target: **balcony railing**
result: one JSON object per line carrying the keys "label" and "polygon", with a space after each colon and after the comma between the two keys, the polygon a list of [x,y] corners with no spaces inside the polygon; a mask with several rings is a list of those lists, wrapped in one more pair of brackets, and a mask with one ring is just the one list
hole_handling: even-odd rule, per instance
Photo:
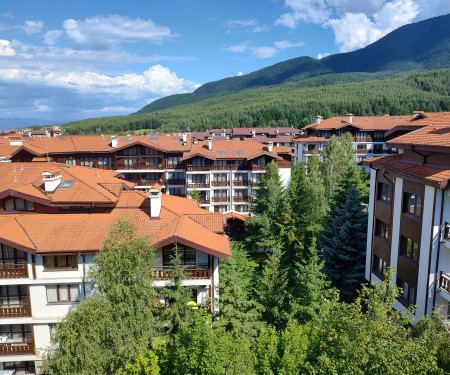
{"label": "balcony railing", "polygon": [[31,315],[31,310],[29,306],[19,306],[13,307],[15,306],[11,306],[7,307],[0,307],[0,318],[4,318],[23,317],[30,317]]}
{"label": "balcony railing", "polygon": [[368,136],[366,137],[355,137],[355,141],[358,142],[372,142],[372,137]]}
{"label": "balcony railing", "polygon": [[198,201],[199,204],[210,204],[210,200],[205,198],[199,198]]}
{"label": "balcony railing", "polygon": [[249,180],[233,180],[233,185],[236,186],[251,186],[251,181]]}
{"label": "balcony railing", "polygon": [[252,170],[266,170],[266,166],[264,165],[265,166],[256,165],[252,165]]}
{"label": "balcony railing", "polygon": [[0,278],[6,279],[13,278],[28,278],[27,264],[0,264]]}
{"label": "balcony railing", "polygon": [[31,342],[23,343],[5,342],[7,343],[0,343],[0,355],[12,355],[33,354],[34,352],[33,343]]}
{"label": "balcony railing", "polygon": [[169,185],[185,185],[186,180],[182,179],[169,179],[165,182]]}
{"label": "balcony railing", "polygon": [[366,149],[357,149],[356,152],[356,154],[367,154],[368,152],[368,150]]}
{"label": "balcony railing", "polygon": [[450,275],[446,274],[441,271],[440,275],[439,286],[442,290],[444,290],[448,293],[450,293]]}
{"label": "balcony railing", "polygon": [[[198,279],[210,279],[210,269],[206,268],[196,268],[194,269],[186,269],[185,271],[185,275],[187,280]],[[152,271],[152,275],[153,279],[158,280],[170,280],[172,276],[170,270],[168,269],[157,269]]]}
{"label": "balcony railing", "polygon": [[167,169],[184,169],[184,164],[182,163],[167,163]]}
{"label": "balcony railing", "polygon": [[193,183],[188,183],[188,188],[209,188],[210,186],[209,182],[197,182]]}
{"label": "balcony railing", "polygon": [[187,167],[187,171],[208,171],[210,170],[210,166],[204,166],[206,165],[200,166],[196,166],[188,165]]}
{"label": "balcony railing", "polygon": [[211,170],[230,170],[230,165],[213,165],[215,164],[211,165]]}
{"label": "balcony railing", "polygon": [[212,181],[211,184],[213,186],[218,186],[225,187],[229,186],[229,182],[227,181]]}
{"label": "balcony railing", "polygon": [[164,182],[160,180],[147,180],[141,179],[143,180],[130,180],[130,182],[134,183],[138,186],[152,186],[157,183],[163,185],[164,185]]}
{"label": "balcony railing", "polygon": [[233,199],[234,202],[247,202],[251,199],[247,196],[234,196]]}
{"label": "balcony railing", "polygon": [[212,200],[214,202],[227,202],[229,201],[229,197],[213,197]]}

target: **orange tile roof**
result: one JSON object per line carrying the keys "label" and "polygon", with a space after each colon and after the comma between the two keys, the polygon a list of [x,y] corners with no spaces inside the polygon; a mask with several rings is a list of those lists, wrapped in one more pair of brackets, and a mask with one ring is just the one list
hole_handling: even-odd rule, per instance
{"label": "orange tile roof", "polygon": [[[115,204],[118,199],[118,193],[121,188],[131,188],[134,184],[117,178],[117,171],[102,170],[78,166],[70,166],[62,164],[33,162],[31,163],[0,163],[0,193],[2,196],[9,195],[13,191],[17,194],[39,202],[47,201],[46,204],[65,204],[94,203]],[[61,174],[61,183],[68,180],[74,181],[70,188],[58,188],[53,192],[45,192],[44,183],[42,180],[42,173],[46,171],[57,172]],[[116,184],[114,188],[109,185],[103,186],[107,184]]]}
{"label": "orange tile roof", "polygon": [[[245,141],[229,140],[231,141],[214,141],[213,144],[212,150],[208,150],[208,141],[199,141],[198,144],[193,144],[190,152],[186,152],[180,160],[185,160],[197,156],[202,156],[211,159],[252,159],[261,155],[269,155],[275,158],[279,158],[275,152],[270,153],[267,146],[259,142],[249,140]],[[288,152],[291,152],[290,148]]]}
{"label": "orange tile roof", "polygon": [[384,116],[353,116],[352,122],[351,124],[347,122],[347,116],[337,116],[327,119],[322,120],[320,124],[316,126],[315,123],[305,126],[304,129],[313,128],[321,130],[337,129],[346,126],[351,125],[361,129],[362,130],[386,131],[397,125],[397,124],[403,120],[409,119],[412,117],[409,115],[393,116],[386,115]]}
{"label": "orange tile roof", "polygon": [[212,213],[199,208],[196,201],[168,195],[162,195],[162,206],[159,218],[150,218],[149,199],[145,194],[134,190],[122,192],[119,202],[116,207],[107,213],[67,213],[49,214],[27,213],[6,213],[0,214],[0,241],[33,253],[95,253],[101,249],[105,240],[108,236],[111,226],[120,218],[128,215],[133,222],[138,226],[138,234],[148,236],[157,249],[176,242],[225,259],[230,256],[229,238],[223,234],[222,217],[221,213]]}
{"label": "orange tile roof", "polygon": [[[393,139],[387,142],[387,145],[391,147],[405,148],[409,148],[412,146],[425,146],[433,148],[439,147],[440,148],[450,148],[450,112],[443,112],[445,113],[430,114],[426,114],[428,117],[418,119],[411,122],[417,129],[406,134]],[[402,125],[407,126],[408,124]]]}
{"label": "orange tile roof", "polygon": [[450,169],[432,167],[425,165],[414,164],[409,162],[403,161],[403,154],[397,154],[399,155],[384,156],[363,160],[363,165],[369,166],[371,168],[376,169],[380,169],[397,174],[422,180],[434,185],[442,189],[446,188],[449,184],[450,178]]}
{"label": "orange tile roof", "polygon": [[234,212],[229,212],[224,214],[223,215],[224,223],[226,226],[226,222],[229,220],[234,219],[244,222],[248,221],[247,220],[248,215],[244,215]]}

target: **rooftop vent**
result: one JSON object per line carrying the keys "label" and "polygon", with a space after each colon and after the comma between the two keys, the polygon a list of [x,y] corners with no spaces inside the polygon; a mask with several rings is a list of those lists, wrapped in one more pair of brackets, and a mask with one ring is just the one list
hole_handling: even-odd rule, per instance
{"label": "rooftop vent", "polygon": [[114,135],[115,136],[112,136],[110,137],[111,141],[111,146],[112,148],[116,148],[118,145],[118,137]]}
{"label": "rooftop vent", "polygon": [[353,122],[353,115],[352,113],[348,113],[347,116],[347,122],[350,124],[354,123]]}
{"label": "rooftop vent", "polygon": [[316,116],[315,124],[316,126],[319,125],[320,125],[320,124],[323,119],[323,117],[319,115]]}
{"label": "rooftop vent", "polygon": [[151,188],[150,191],[150,197],[149,195],[150,201],[150,217],[153,218],[159,218],[161,209],[161,192],[159,189],[155,188]]}
{"label": "rooftop vent", "polygon": [[268,152],[272,152],[273,150],[273,142],[268,142]]}
{"label": "rooftop vent", "polygon": [[9,138],[10,146],[22,146],[23,144],[23,140],[21,136],[16,136],[16,135],[14,136],[10,136]]}

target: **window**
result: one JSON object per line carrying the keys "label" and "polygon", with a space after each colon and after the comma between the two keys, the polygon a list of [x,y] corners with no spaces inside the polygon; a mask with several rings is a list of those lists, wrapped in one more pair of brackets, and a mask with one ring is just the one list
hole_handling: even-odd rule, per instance
{"label": "window", "polygon": [[180,163],[180,157],[169,156],[168,159],[167,157],[169,167],[173,167]]}
{"label": "window", "polygon": [[401,294],[399,297],[399,301],[406,306],[408,306],[411,304],[415,304],[416,302],[416,290],[415,286],[413,286],[404,281],[399,278],[397,280],[397,286],[403,290],[401,290]]}
{"label": "window", "polygon": [[192,161],[192,165],[198,167],[205,166],[205,159],[203,158],[194,158]]}
{"label": "window", "polygon": [[31,326],[27,324],[28,325],[16,325],[2,324],[0,327],[0,336],[6,337],[6,343],[32,343]]}
{"label": "window", "polygon": [[69,302],[79,302],[79,286],[76,284],[63,284],[59,285],[46,285],[47,301],[48,303]]}
{"label": "window", "polygon": [[222,213],[227,211],[228,210],[228,206],[226,205],[217,205],[219,206],[214,206],[214,212],[220,212]]}
{"label": "window", "polygon": [[383,259],[375,255],[374,256],[373,258],[372,271],[383,278],[385,278],[384,277],[386,270],[387,264],[386,260]]}
{"label": "window", "polygon": [[98,165],[101,169],[103,166],[103,168],[108,166],[111,165],[111,159],[108,157],[99,157],[98,160]]}
{"label": "window", "polygon": [[28,306],[28,296],[27,289],[26,285],[11,285],[7,286],[0,286],[0,304],[1,308]]}
{"label": "window", "polygon": [[391,201],[391,185],[383,183],[378,183],[378,200],[379,200],[390,203]]}
{"label": "window", "polygon": [[[3,244],[0,244],[0,266],[4,265],[10,265],[16,267],[20,265],[24,267],[26,263],[26,255],[24,252]],[[6,268],[5,266],[2,268]]]}
{"label": "window", "polygon": [[[177,250],[180,255],[181,263],[182,266],[187,266],[195,269],[196,263],[196,250],[191,248],[182,247],[178,247]],[[172,258],[175,254],[175,248],[163,248],[163,267],[169,267]]]}
{"label": "window", "polygon": [[317,150],[317,145],[315,144],[308,144],[307,146],[307,150],[310,151]]}
{"label": "window", "polygon": [[77,257],[76,255],[57,255],[55,256],[45,256],[43,257],[44,265],[44,269],[48,270],[49,269],[77,269],[78,266]]}
{"label": "window", "polygon": [[93,167],[93,158],[91,157],[81,157],[80,160],[80,165],[82,166]]}
{"label": "window", "polygon": [[4,362],[3,365],[3,369],[6,370],[16,370],[12,373],[17,374],[34,374],[36,370],[35,371],[35,366],[34,361],[17,361],[15,362]]}
{"label": "window", "polygon": [[66,159],[66,163],[64,164],[71,165],[76,165],[76,159],[74,157],[70,157]]}
{"label": "window", "polygon": [[4,210],[7,211],[15,211],[13,210],[20,211],[34,211],[34,202],[25,200],[20,198],[10,198],[4,202]]}
{"label": "window", "polygon": [[419,254],[419,243],[416,242],[408,238],[401,236],[400,243],[400,255],[405,256],[417,263],[418,262]]}
{"label": "window", "polygon": [[376,225],[375,232],[376,236],[381,237],[386,240],[390,239],[389,238],[389,224],[386,223],[380,220],[376,219]]}
{"label": "window", "polygon": [[404,213],[408,213],[414,216],[419,217],[420,217],[421,213],[422,203],[422,197],[423,196],[405,192],[403,198],[403,211]]}
{"label": "window", "polygon": [[138,148],[136,147],[130,147],[123,150],[123,155],[126,156],[134,156],[138,155]]}
{"label": "window", "polygon": [[51,323],[49,324],[50,338],[52,342],[53,342],[56,336],[56,332],[58,323]]}

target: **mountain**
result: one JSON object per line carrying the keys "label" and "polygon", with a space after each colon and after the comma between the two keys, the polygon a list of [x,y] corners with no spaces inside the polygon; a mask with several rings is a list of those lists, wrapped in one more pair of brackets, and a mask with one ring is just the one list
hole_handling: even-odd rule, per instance
{"label": "mountain", "polygon": [[[319,60],[309,57],[299,57],[273,65],[243,76],[231,77],[217,81],[204,84],[192,93],[173,95],[155,101],[147,105],[135,114],[143,114],[177,106],[201,101],[208,98],[236,93],[248,89],[276,85],[284,83],[306,81],[324,85],[353,81],[346,73],[356,72],[368,73],[367,78],[371,79],[382,78],[400,74],[439,69],[450,67],[450,14],[399,27],[395,30],[367,47],[351,52],[332,55]],[[318,80],[310,80],[318,77],[323,77]]]}

